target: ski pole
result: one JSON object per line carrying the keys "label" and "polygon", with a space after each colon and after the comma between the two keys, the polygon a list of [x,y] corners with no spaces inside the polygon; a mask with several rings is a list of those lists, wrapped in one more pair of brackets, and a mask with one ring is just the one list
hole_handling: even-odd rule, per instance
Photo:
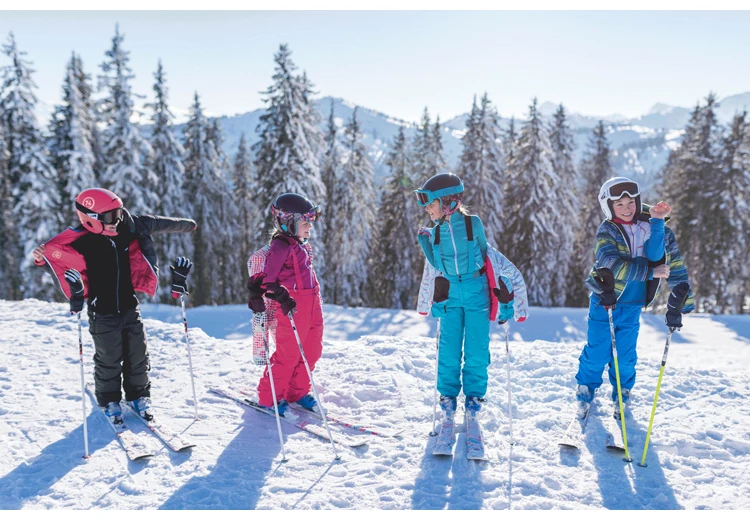
{"label": "ski pole", "polygon": [[612,345],[613,361],[615,368],[619,407],[625,453],[624,461],[630,463],[632,460],[629,455],[629,450],[627,440],[625,417],[621,388],[621,383],[619,369],[614,326],[613,320],[612,307],[608,306],[606,308],[608,313]]}
{"label": "ski pole", "polygon": [[282,453],[282,462],[286,462],[288,460],[286,456],[280,421],[280,414],[279,414],[274,382],[270,360],[270,351],[267,338],[266,337],[266,330],[265,325],[266,321],[266,317],[264,314],[261,318],[261,324],[266,360],[270,380],[275,413],[280,445]]}
{"label": "ski pole", "polygon": [[293,317],[293,310],[288,315],[294,334],[300,350],[301,356],[310,380],[314,396],[320,408],[320,412],[321,418],[324,424],[330,440],[335,456],[335,460],[340,460],[341,457],[337,450],[335,442],[331,433],[324,407],[322,402],[319,397],[314,380],[312,372],[309,367],[299,335]]}
{"label": "ski pole", "polygon": [[433,390],[433,426],[429,436],[437,436],[437,389],[438,379],[439,357],[440,331],[440,325],[441,319],[438,317],[437,324],[436,353],[435,376],[435,382]]}
{"label": "ski pole", "polygon": [[195,420],[199,420],[198,413],[198,404],[195,386],[192,362],[191,347],[190,347],[188,327],[186,316],[185,303],[184,299],[185,293],[181,293],[180,298],[183,320],[185,331],[185,337],[189,363],[189,367],[195,411]]}
{"label": "ski pole", "polygon": [[82,344],[81,312],[79,310],[78,315],[78,328],[79,350],[79,358],[82,396],[83,429],[85,454],[83,458],[86,459],[90,458],[88,444],[87,421],[85,388],[84,371],[83,349]]}
{"label": "ski pole", "polygon": [[637,465],[641,467],[647,467],[646,458],[656,410],[661,385],[666,363],[672,335],[675,330],[675,327],[669,327],[669,332],[667,337],[664,351],[659,375],[653,404],[646,438],[643,450],[642,460]]}
{"label": "ski pole", "polygon": [[511,446],[515,444],[513,437],[512,416],[512,405],[511,382],[511,377],[509,339],[509,325],[507,321],[503,325],[505,333],[506,353],[507,380],[508,400],[508,412],[510,436],[510,442]]}

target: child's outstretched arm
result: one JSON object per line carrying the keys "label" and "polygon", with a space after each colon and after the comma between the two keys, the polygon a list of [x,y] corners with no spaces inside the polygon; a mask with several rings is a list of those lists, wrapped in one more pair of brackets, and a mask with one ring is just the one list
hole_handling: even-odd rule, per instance
{"label": "child's outstretched arm", "polygon": [[[669,276],[667,279],[668,288],[672,289],[681,283],[689,283],[687,270],[678,247],[674,234],[670,228],[665,227],[665,239],[666,249],[669,261]],[[693,311],[695,307],[694,295],[691,288],[688,293],[688,296],[683,307],[683,313],[687,313]]]}

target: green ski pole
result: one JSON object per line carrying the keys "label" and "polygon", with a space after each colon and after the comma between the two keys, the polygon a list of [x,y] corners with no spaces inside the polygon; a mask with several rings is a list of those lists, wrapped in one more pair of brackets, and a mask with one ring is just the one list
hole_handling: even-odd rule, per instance
{"label": "green ski pole", "polygon": [[625,456],[623,460],[628,463],[632,462],[632,458],[629,456],[624,409],[622,398],[620,374],[619,372],[618,359],[615,336],[615,332],[613,320],[612,307],[606,307],[608,313],[612,344],[613,360],[615,368],[620,415],[623,437],[623,442],[625,450]]}
{"label": "green ski pole", "polygon": [[672,335],[675,329],[674,327],[670,327],[669,330],[664,351],[654,399],[645,442],[643,450],[642,460],[637,465],[641,467],[647,467],[646,458],[656,410],[659,395],[667,358]]}

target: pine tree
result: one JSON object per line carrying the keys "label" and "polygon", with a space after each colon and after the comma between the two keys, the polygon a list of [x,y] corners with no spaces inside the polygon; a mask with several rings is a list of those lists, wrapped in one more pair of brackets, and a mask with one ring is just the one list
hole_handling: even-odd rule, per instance
{"label": "pine tree", "polygon": [[554,280],[561,260],[555,256],[559,248],[558,233],[562,218],[553,187],[557,185],[557,176],[551,164],[552,151],[548,136],[537,110],[537,101],[535,97],[530,108],[529,119],[524,125],[520,133],[518,145],[518,155],[514,160],[509,181],[509,198],[514,201],[513,211],[508,217],[505,235],[512,246],[507,249],[507,254],[523,274],[527,284],[530,305],[551,306],[556,299]]}
{"label": "pine tree", "polygon": [[375,306],[388,308],[403,309],[414,308],[423,264],[423,257],[419,248],[415,246],[415,234],[419,224],[418,219],[419,212],[413,191],[414,181],[410,168],[410,160],[404,128],[400,127],[387,161],[391,174],[385,181],[384,192],[379,211],[380,219],[377,223],[377,238],[372,249],[372,259],[368,287]]}
{"label": "pine tree", "polygon": [[223,151],[224,136],[217,118],[214,118],[208,128],[207,135],[208,142],[213,146],[216,159],[219,192],[217,202],[220,225],[216,232],[218,250],[215,256],[216,268],[216,273],[212,286],[216,291],[215,299],[219,304],[235,303],[245,297],[244,283],[239,283],[245,279],[247,257],[242,258],[240,251],[236,244],[236,238],[243,232],[240,228],[234,189],[231,180],[229,159]]}
{"label": "pine tree", "polygon": [[[333,260],[337,255],[334,249],[333,236],[334,228],[328,216],[333,214],[334,201],[336,197],[335,189],[339,179],[339,172],[341,165],[341,146],[339,142],[338,131],[334,114],[334,103],[331,99],[331,106],[324,139],[325,143],[325,153],[321,162],[321,177],[326,190],[326,198],[323,203],[322,214],[323,212],[322,225],[323,249],[325,258]],[[324,300],[328,301],[332,299],[332,289],[335,285],[336,267],[333,262],[327,263],[316,262],[317,273],[321,282]]]}
{"label": "pine tree", "polygon": [[472,213],[476,213],[482,219],[488,241],[494,245],[500,244],[501,250],[504,243],[502,217],[504,210],[503,173],[501,169],[503,164],[500,139],[499,116],[485,93],[479,107],[474,101],[466,132],[461,141],[464,148],[458,168],[458,174],[465,186],[464,202]]}
{"label": "pine tree", "polygon": [[412,168],[414,172],[415,179],[424,181],[440,172],[440,167],[446,163],[442,155],[442,142],[440,138],[439,128],[437,132],[431,125],[428,109],[425,106],[421,122],[413,139]]}
{"label": "pine tree", "polygon": [[[737,291],[735,301],[735,308],[737,313],[750,313],[750,263],[746,262],[750,254],[750,204],[746,203],[750,196],[750,126],[745,115],[744,131],[741,144],[737,154],[734,166],[737,171],[733,188],[737,203],[736,213],[732,219],[737,230],[737,235],[732,239],[737,241],[734,268],[738,279],[735,284]],[[745,202],[740,204],[740,200]]]}
{"label": "pine tree", "polygon": [[367,150],[362,141],[362,135],[357,118],[357,108],[345,128],[345,160],[342,166],[340,177],[335,189],[336,198],[329,213],[329,221],[334,223],[328,232],[338,258],[332,291],[332,303],[349,306],[359,306],[369,303],[363,289],[369,275],[368,264],[369,248],[373,235],[373,229],[375,222],[375,203],[376,199],[373,181],[373,167],[367,155]]}
{"label": "pine tree", "polygon": [[715,113],[716,96],[711,92],[707,97],[705,106],[697,105],[687,126],[681,145],[671,154],[664,172],[664,183],[663,190],[665,198],[674,208],[670,225],[674,229],[690,278],[696,299],[697,308],[705,312],[714,312],[716,291],[713,275],[715,257],[709,236],[715,231],[709,227],[709,216],[717,196],[715,180],[720,168],[718,162],[721,132]]}
{"label": "pine tree", "polygon": [[217,266],[217,256],[221,248],[219,229],[222,221],[217,202],[221,196],[221,180],[220,164],[213,143],[208,139],[209,125],[203,114],[197,92],[190,112],[190,116],[185,128],[183,145],[185,150],[184,164],[185,170],[184,190],[187,198],[192,204],[192,216],[197,224],[197,229],[192,234],[194,268],[191,276],[193,281],[192,305],[217,304],[217,289],[215,285]]}
{"label": "pine tree", "polygon": [[[325,187],[321,178],[319,158],[323,145],[322,133],[318,126],[320,117],[311,101],[312,85],[305,75],[295,75],[296,66],[291,59],[291,52],[286,44],[282,44],[274,58],[276,64],[273,84],[264,93],[268,107],[261,117],[258,129],[260,140],[253,147],[257,175],[260,180],[258,198],[261,210],[266,212],[275,198],[282,193],[291,192],[305,196],[316,204],[325,199]],[[271,235],[272,220],[265,217],[259,241]]]}
{"label": "pine tree", "polygon": [[[174,116],[169,108],[165,73],[160,59],[154,76],[155,80],[153,87],[155,95],[154,102],[145,105],[153,111],[151,117],[153,124],[152,133],[149,141],[153,152],[147,166],[156,176],[156,191],[157,201],[153,211],[159,215],[186,218],[191,218],[191,204],[185,196],[184,185],[185,170],[183,160],[185,150],[174,135],[173,124]],[[172,302],[171,291],[171,274],[169,267],[175,258],[182,256],[192,257],[192,242],[189,234],[179,233],[170,233],[157,236],[160,271],[160,286],[157,297],[162,302]]]}
{"label": "pine tree", "polygon": [[104,185],[119,196],[124,202],[126,207],[134,214],[144,214],[153,212],[158,202],[156,193],[158,180],[153,171],[148,167],[153,151],[149,143],[141,136],[137,126],[131,120],[134,112],[133,94],[129,83],[134,77],[128,65],[130,53],[122,48],[124,36],[120,34],[117,25],[111,49],[106,52],[107,60],[100,65],[103,73],[99,78],[99,88],[108,94],[101,104],[101,120],[106,126],[102,134],[102,150],[105,160],[102,178]]}
{"label": "pine tree", "polygon": [[78,224],[73,202],[76,196],[85,189],[97,186],[96,173],[96,152],[97,146],[95,128],[95,115],[91,98],[92,89],[89,83],[90,76],[85,74],[80,56],[73,53],[67,67],[63,84],[63,103],[55,108],[50,125],[50,136],[48,144],[52,164],[56,170],[60,205],[58,210],[61,220],[57,225],[61,228]]}
{"label": "pine tree", "polygon": [[549,132],[552,151],[552,165],[555,175],[551,189],[556,195],[556,200],[562,218],[561,222],[570,224],[558,226],[558,250],[555,257],[561,262],[554,278],[553,301],[555,306],[563,306],[566,301],[566,293],[571,285],[568,275],[574,253],[574,222],[576,222],[576,202],[578,198],[577,188],[580,184],[573,159],[574,147],[574,138],[567,121],[563,105],[561,103],[554,116]]}
{"label": "pine tree", "polygon": [[709,260],[713,262],[711,277],[717,312],[741,312],[745,287],[748,277],[748,247],[750,243],[748,221],[749,208],[746,201],[750,192],[750,164],[744,164],[742,147],[748,133],[747,112],[735,114],[728,133],[722,140],[721,155],[719,159],[720,170],[715,179],[715,194],[713,210],[703,216],[707,221],[705,225],[713,231],[705,240],[709,243],[706,249],[712,251],[712,256]]}
{"label": "pine tree", "polygon": [[22,298],[19,261],[20,259],[16,253],[18,249],[19,240],[17,232],[16,220],[13,216],[13,197],[9,174],[9,154],[6,142],[4,125],[0,124],[0,299],[16,300]]}
{"label": "pine tree", "polygon": [[615,176],[611,163],[610,149],[604,124],[601,119],[590,136],[587,149],[580,165],[580,172],[583,182],[583,186],[576,207],[576,218],[570,222],[578,222],[568,276],[569,286],[566,298],[566,306],[587,306],[589,292],[584,283],[594,263],[594,248],[597,230],[604,218],[598,200],[598,195],[602,184],[610,178]]}
{"label": "pine tree", "polygon": [[245,135],[242,132],[233,167],[232,176],[234,187],[234,197],[236,202],[238,227],[239,247],[234,243],[241,261],[238,266],[238,271],[240,275],[236,280],[244,280],[248,275],[246,265],[247,259],[254,250],[254,242],[255,230],[259,225],[259,210],[255,197],[257,181],[255,177],[252,159]]}
{"label": "pine tree", "polygon": [[[36,246],[56,233],[59,216],[55,213],[59,203],[56,190],[56,175],[46,152],[35,114],[37,100],[34,90],[36,86],[31,76],[34,70],[30,68],[31,63],[24,57],[26,53],[18,49],[14,36],[10,33],[8,43],[3,45],[3,53],[10,58],[11,64],[0,69],[0,115],[4,129],[4,146],[7,151],[6,175],[12,192],[13,218],[17,226],[15,232],[6,232],[5,239],[9,253],[17,258],[19,271],[6,273],[10,283],[18,285],[23,296],[49,299],[53,297],[55,289],[50,276],[34,266],[31,253]],[[11,289],[11,293],[17,296],[19,291]]]}
{"label": "pine tree", "polygon": [[502,139],[501,148],[503,160],[503,171],[509,171],[511,163],[513,162],[518,153],[517,144],[518,136],[516,131],[515,118],[511,117],[507,130],[502,135]]}

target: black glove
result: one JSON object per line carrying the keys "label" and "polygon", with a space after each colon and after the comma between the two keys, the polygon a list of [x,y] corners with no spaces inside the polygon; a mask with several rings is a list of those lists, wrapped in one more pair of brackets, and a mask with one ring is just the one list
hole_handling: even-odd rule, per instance
{"label": "black glove", "polygon": [[257,273],[248,279],[246,286],[250,294],[248,302],[248,307],[255,313],[262,313],[266,311],[265,303],[263,297],[265,290],[262,286],[263,279],[267,273]]}
{"label": "black glove", "polygon": [[279,303],[283,314],[286,315],[296,310],[296,302],[289,294],[288,290],[277,282],[273,282],[265,285],[266,291],[265,296],[270,299],[274,300]]}
{"label": "black glove", "polygon": [[688,297],[690,288],[687,282],[681,282],[674,287],[668,299],[668,309],[666,315],[666,323],[669,328],[678,329],[682,328],[682,309]]}
{"label": "black glove", "polygon": [[173,265],[170,265],[170,270],[172,273],[172,283],[171,290],[173,298],[177,298],[184,294],[188,294],[188,286],[186,282],[186,279],[193,265],[191,261],[185,257],[179,257],[174,260]]}
{"label": "black glove", "polygon": [[597,274],[594,279],[603,291],[599,296],[601,305],[607,308],[611,307],[614,309],[617,299],[614,289],[615,285],[614,276],[611,270],[606,268],[597,268],[596,271]]}
{"label": "black glove", "polygon": [[511,292],[508,287],[511,281],[501,275],[498,279],[498,287],[493,288],[493,292],[498,300],[500,307],[498,315],[498,324],[503,324],[513,317],[514,313],[514,307],[512,303],[514,299],[514,292]]}
{"label": "black glove", "polygon": [[71,314],[75,314],[82,311],[84,303],[84,288],[81,275],[76,269],[67,269],[64,274],[66,280],[69,285],[71,295],[69,301]]}
{"label": "black glove", "polygon": [[434,286],[433,303],[439,303],[443,302],[447,300],[449,296],[450,283],[448,279],[439,276],[434,279]]}

